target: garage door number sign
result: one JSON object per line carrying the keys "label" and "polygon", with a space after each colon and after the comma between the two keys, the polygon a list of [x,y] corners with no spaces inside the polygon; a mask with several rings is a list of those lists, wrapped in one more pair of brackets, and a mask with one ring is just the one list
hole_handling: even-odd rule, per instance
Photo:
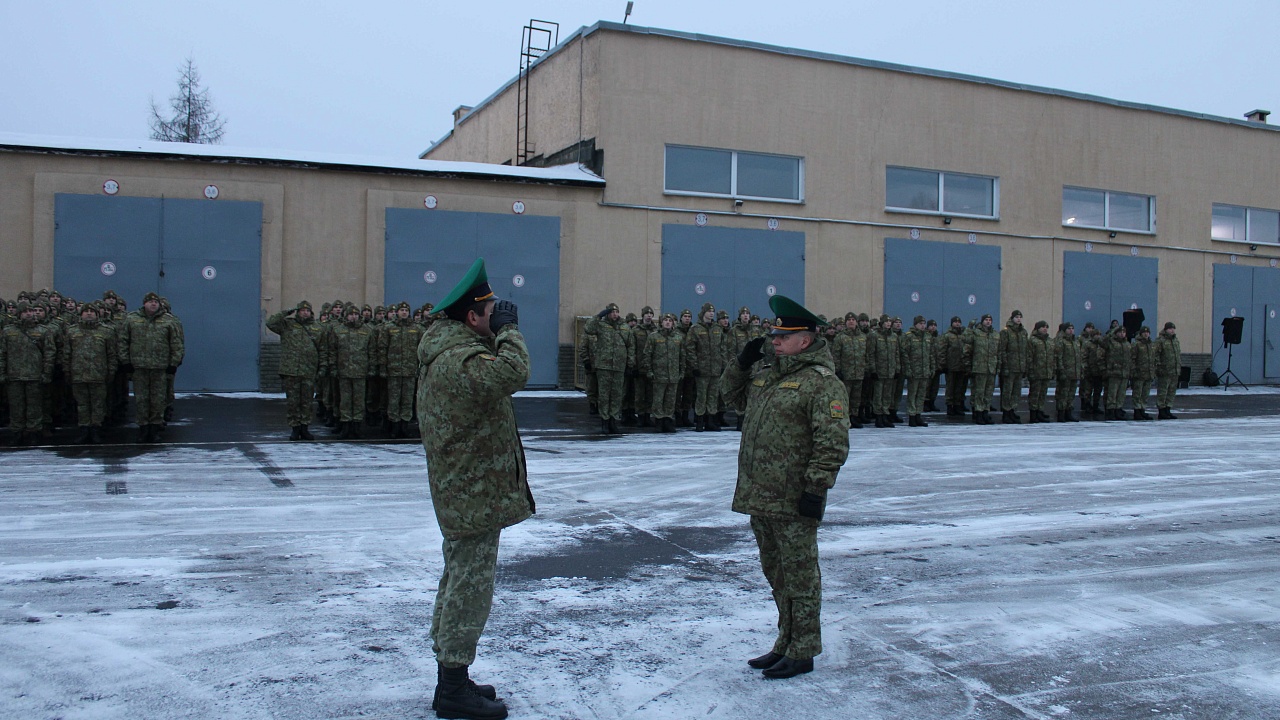
{"label": "garage door number sign", "polygon": [[102,263],[100,267],[101,274],[108,277],[113,276],[117,270],[115,263],[108,261]]}
{"label": "garage door number sign", "polygon": [[217,272],[215,268],[210,265],[203,268],[201,272],[203,278],[210,281],[214,280],[217,276]]}

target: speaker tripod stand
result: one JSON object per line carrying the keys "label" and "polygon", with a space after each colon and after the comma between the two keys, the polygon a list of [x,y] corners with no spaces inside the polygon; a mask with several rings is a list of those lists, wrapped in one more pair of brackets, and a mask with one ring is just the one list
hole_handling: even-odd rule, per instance
{"label": "speaker tripod stand", "polygon": [[1224,391],[1234,384],[1243,388],[1247,391],[1249,389],[1231,369],[1232,354],[1232,350],[1234,346],[1232,343],[1225,343],[1228,350],[1228,362],[1225,370],[1220,377],[1223,384]]}

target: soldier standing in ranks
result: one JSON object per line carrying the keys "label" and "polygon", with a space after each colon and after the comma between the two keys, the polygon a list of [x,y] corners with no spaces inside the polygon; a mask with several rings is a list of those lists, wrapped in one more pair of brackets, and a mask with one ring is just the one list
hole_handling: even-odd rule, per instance
{"label": "soldier standing in ranks", "polygon": [[51,380],[55,363],[56,345],[45,328],[36,322],[36,314],[31,303],[24,301],[17,303],[17,322],[6,324],[0,332],[0,377],[6,385],[9,404],[10,426],[15,436],[12,444],[19,446],[33,445],[37,443],[41,435],[43,411],[42,394],[44,385]]}
{"label": "soldier standing in ranks", "polygon": [[[852,408],[858,407],[853,398],[855,386],[860,391],[861,381],[858,364],[865,361],[865,348],[858,345],[855,340],[857,323],[856,314],[851,312],[846,314],[843,322],[838,323],[839,328],[829,342],[837,377],[844,385],[849,398],[848,406],[851,414],[851,427],[861,428],[861,423],[857,421]],[[853,380],[856,373],[857,379]]]}
{"label": "soldier standing in ranks", "polygon": [[868,422],[874,419],[875,415],[872,405],[875,391],[874,367],[875,339],[878,334],[878,324],[874,329],[871,325],[871,319],[866,312],[858,314],[858,331],[862,338],[865,349],[863,364],[864,369],[861,392],[861,406],[850,409],[851,414],[860,416],[863,422]]}
{"label": "soldier standing in ranks", "polygon": [[1021,396],[1023,378],[1026,372],[1026,362],[1028,335],[1022,324],[1023,316],[1019,310],[1015,310],[999,334],[999,365],[1002,419],[1004,423],[1016,424],[1021,422],[1017,411]]}
{"label": "soldier standing in ranks", "polygon": [[55,404],[57,387],[62,381],[61,355],[64,342],[64,327],[56,312],[50,312],[48,294],[44,291],[41,299],[33,305],[37,324],[41,326],[53,342],[54,350],[54,370],[48,379],[42,383],[41,400],[41,438],[47,440],[51,438],[56,427],[55,422],[56,408]]}
{"label": "soldier standing in ranks", "polygon": [[108,422],[114,424],[124,424],[126,420],[131,379],[131,373],[125,366],[128,360],[124,355],[124,346],[128,329],[128,323],[127,302],[122,298],[117,297],[114,310],[111,315],[111,325],[116,334],[118,359],[120,363],[117,367],[112,385],[114,398],[109,409]]}
{"label": "soldier standing in ranks", "polygon": [[634,383],[635,410],[641,427],[653,427],[652,383],[642,369],[648,338],[659,329],[655,321],[653,307],[646,306],[641,309],[641,319],[632,330],[636,369]]}
{"label": "soldier standing in ranks", "polygon": [[[1090,407],[1089,411],[1094,418],[1105,417],[1105,410],[1103,402],[1107,381],[1106,358],[1106,342],[1108,338],[1102,334],[1097,327],[1087,323],[1086,328],[1088,336],[1082,347],[1082,352],[1085,371],[1089,379],[1089,396]],[[1082,393],[1084,383],[1082,380]]]}
{"label": "soldier standing in ranks", "polygon": [[81,433],[76,442],[80,444],[102,443],[101,430],[106,417],[107,384],[113,370],[118,364],[115,332],[101,325],[98,318],[98,308],[91,304],[85,304],[80,314],[80,323],[68,329],[64,346],[63,365],[74,394]]}
{"label": "soldier standing in ranks", "polygon": [[1132,419],[1141,421],[1156,419],[1145,412],[1155,374],[1155,347],[1151,340],[1149,327],[1142,326],[1131,350],[1131,380],[1134,410]]}
{"label": "soldier standing in ranks", "polygon": [[938,360],[937,354],[940,343],[937,321],[931,318],[926,321],[925,331],[929,335],[934,354],[934,372],[925,394],[924,411],[929,412],[936,412],[936,399],[941,387],[942,367]]}
{"label": "soldier standing in ranks", "polygon": [[[167,374],[166,381],[166,386],[164,419],[166,423],[172,420],[174,410],[176,373],[178,368],[176,365],[173,372]],[[167,298],[161,296],[160,301],[162,309],[174,327],[176,333],[185,348],[185,335],[184,326],[180,319],[172,312],[172,308]]]}
{"label": "soldier standing in ranks", "polygon": [[598,378],[598,407],[602,424],[602,434],[619,434],[618,422],[620,418],[625,374],[634,367],[634,345],[630,330],[623,322],[617,304],[611,303],[598,314],[594,323],[595,337],[592,343],[593,354],[591,361]]}
{"label": "soldier standing in ranks", "polygon": [[886,314],[880,316],[880,327],[874,338],[874,350],[869,367],[873,372],[876,379],[873,402],[873,411],[875,415],[875,428],[890,428],[894,426],[890,412],[896,380],[895,376],[899,373],[900,353],[899,344],[893,330],[892,318]]}
{"label": "soldier standing in ranks", "polygon": [[411,319],[409,303],[403,302],[393,308],[393,320],[387,326],[383,334],[383,348],[382,355],[385,360],[387,391],[387,421],[391,423],[391,434],[393,438],[405,438],[417,435],[417,430],[410,423],[414,416],[415,384],[419,368],[417,349],[425,331]]}
{"label": "soldier standing in ranks", "polygon": [[151,292],[144,297],[142,308],[128,315],[119,354],[125,371],[133,376],[136,421],[139,427],[138,442],[157,442],[162,440],[169,376],[175,373],[184,358],[185,350],[182,334],[170,315],[163,310],[158,294]]}
{"label": "soldier standing in ranks", "polygon": [[1105,350],[1105,365],[1107,376],[1105,420],[1128,420],[1123,408],[1132,362],[1130,345],[1127,338],[1127,330],[1122,326],[1118,326],[1111,331],[1104,344]]}
{"label": "soldier standing in ranks", "polygon": [[585,373],[586,387],[586,396],[588,401],[589,415],[599,415],[599,380],[593,363],[594,345],[597,337],[596,326],[599,321],[599,317],[592,317],[584,323],[581,341],[579,348],[579,360]]}
{"label": "soldier standing in ranks", "polygon": [[747,515],[758,546],[762,570],[770,585],[778,614],[776,639],[770,651],[747,662],[751,668],[761,669],[767,679],[785,679],[813,671],[815,657],[821,653],[821,577],[817,539],[828,493],[849,453],[846,389],[836,376],[825,341],[817,335],[819,319],[796,302],[775,294],[769,304],[778,317],[772,341],[776,359],[772,366],[750,373],[763,356],[764,338],[753,339],[724,371],[720,381],[733,403],[744,393],[747,397],[746,415],[740,445],[737,482],[731,509]]}
{"label": "soldier standing in ranks", "polygon": [[962,319],[956,315],[951,320],[949,330],[938,338],[937,359],[940,372],[946,372],[946,398],[947,415],[964,417],[965,411],[965,396],[968,380],[964,365],[964,339],[965,329]]}
{"label": "soldier standing in ranks", "polygon": [[[745,345],[753,339],[761,336],[760,329],[752,324],[752,317],[749,307],[744,306],[739,309],[737,321],[729,330],[725,340],[726,351],[725,355],[727,363],[734,361]],[[741,432],[745,410],[745,398],[743,398],[734,406],[736,417],[736,430]]]}
{"label": "soldier standing in ranks", "polygon": [[926,319],[922,316],[916,315],[911,330],[905,333],[901,341],[902,374],[907,378],[907,408],[909,427],[927,427],[928,423],[922,417],[926,392],[935,373],[934,357],[935,353],[932,340],[927,331]]}
{"label": "soldier standing in ranks", "polygon": [[1155,344],[1155,372],[1157,380],[1157,395],[1156,404],[1158,411],[1157,419],[1177,419],[1172,413],[1173,403],[1180,380],[1181,366],[1180,344],[1176,334],[1176,325],[1172,322],[1166,322]]}
{"label": "soldier standing in ranks", "polygon": [[984,314],[977,326],[967,333],[964,349],[964,364],[972,381],[972,391],[973,423],[978,424],[993,424],[989,414],[991,408],[995,382],[999,364],[999,336],[993,331],[993,317],[989,314]]}
{"label": "soldier standing in ranks", "polygon": [[[676,423],[678,427],[692,427],[693,423],[689,415],[696,397],[696,384],[692,369],[686,360],[684,364],[685,377],[681,381],[677,392],[676,413]],[[681,335],[682,348],[686,348],[693,325],[692,320],[692,312],[687,308],[682,310],[675,330]]]}
{"label": "soldier standing in ranks", "polygon": [[1055,339],[1054,350],[1054,364],[1056,380],[1055,399],[1056,414],[1058,422],[1078,422],[1073,413],[1077,384],[1082,374],[1081,342],[1074,335],[1074,325],[1068,322],[1060,323],[1059,331]]}
{"label": "soldier standing in ranks", "polygon": [[1041,320],[1036,322],[1027,346],[1027,374],[1029,386],[1028,405],[1030,423],[1050,422],[1050,417],[1043,411],[1047,401],[1047,392],[1054,375],[1053,343],[1048,334],[1048,322]]}
{"label": "soldier standing in ranks", "polygon": [[286,396],[286,409],[287,421],[291,429],[290,441],[315,440],[308,428],[313,419],[312,401],[315,395],[316,380],[320,373],[323,328],[314,322],[311,303],[302,299],[294,309],[278,312],[269,317],[265,324],[268,329],[280,336],[280,373]]}
{"label": "soldier standing in ranks", "polygon": [[353,304],[348,304],[343,311],[343,322],[332,329],[329,345],[329,354],[326,364],[331,370],[338,383],[338,426],[341,439],[360,438],[360,426],[364,420],[366,403],[365,392],[370,370],[376,362],[377,351],[372,329],[362,322],[360,309]]}
{"label": "soldier standing in ranks", "polygon": [[724,368],[723,347],[723,329],[715,320],[715,307],[710,303],[705,303],[700,310],[700,322],[690,330],[685,343],[686,365],[690,367],[695,380],[695,397],[694,401],[695,431],[721,431],[716,415],[719,410],[720,387],[718,380]]}
{"label": "soldier standing in ranks", "polygon": [[[720,349],[722,362],[721,369],[729,364],[737,354],[732,352],[731,325],[727,310],[720,309],[717,313],[717,325],[721,328]],[[716,395],[716,405],[715,422],[721,429],[727,425],[727,420],[725,414],[729,406],[723,395],[722,390],[717,382],[713,382],[712,386]]]}
{"label": "soldier standing in ranks", "polygon": [[898,368],[889,402],[890,420],[894,424],[904,422],[898,411],[898,409],[905,396],[906,381],[905,368],[901,358],[903,335],[904,337],[903,320],[895,315],[892,319],[892,333],[899,358]]}
{"label": "soldier standing in ranks", "polygon": [[[638,370],[637,357],[632,357],[624,374],[624,382],[621,405],[620,422],[622,426],[633,427],[638,424],[635,401],[635,381]],[[624,323],[632,338],[631,348],[633,353],[637,350],[635,344],[634,329],[638,323],[638,319],[635,313],[628,312],[624,319]]]}
{"label": "soldier standing in ranks", "polygon": [[850,423],[852,428],[863,429],[863,409],[869,402],[864,395],[867,371],[867,346],[869,338],[866,328],[870,323],[862,320],[868,316],[862,313],[846,320],[846,325],[851,344],[845,382],[850,397],[849,408]]}
{"label": "soldier standing in ranks", "polygon": [[677,319],[673,314],[667,313],[662,316],[660,328],[647,336],[642,357],[641,372],[651,385],[652,395],[651,405],[658,431],[664,433],[675,433],[676,429],[674,417],[676,393],[684,377],[684,355],[682,343],[685,336],[675,329]]}
{"label": "soldier standing in ranks", "polygon": [[433,609],[430,636],[437,661],[437,682],[431,708],[442,718],[502,719],[508,715],[493,686],[476,684],[468,674],[491,610],[501,530],[528,518],[536,511],[510,395],[526,386],[530,375],[530,356],[518,326],[518,308],[510,301],[496,299],[488,283],[482,259],[477,259],[460,282],[439,305],[446,318],[435,322],[419,345],[422,383],[418,390],[419,423],[427,462],[431,496],[441,535],[444,566]]}

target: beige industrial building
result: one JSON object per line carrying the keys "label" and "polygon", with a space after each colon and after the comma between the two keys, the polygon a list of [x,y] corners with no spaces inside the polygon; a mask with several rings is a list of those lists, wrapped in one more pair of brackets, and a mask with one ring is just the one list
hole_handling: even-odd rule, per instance
{"label": "beige industrial building", "polygon": [[1233,371],[1249,382],[1280,382],[1280,320],[1268,322],[1280,306],[1280,131],[1258,110],[1245,119],[1221,118],[967,76],[678,32],[602,22],[540,48],[528,45],[528,69],[478,105],[457,109],[454,129],[415,160],[391,162],[153,143],[95,143],[0,135],[0,298],[31,288],[55,287],[78,296],[111,287],[166,290],[191,332],[207,332],[209,368],[183,367],[188,389],[242,390],[266,387],[273,336],[261,326],[266,315],[301,300],[436,301],[476,254],[485,256],[500,293],[521,302],[521,321],[535,341],[535,386],[570,383],[575,319],[614,301],[628,310],[747,306],[763,315],[770,293],[787,294],[830,316],[852,311],[968,320],[988,311],[1002,321],[1016,307],[1031,321],[1106,322],[1137,306],[1151,326],[1176,321],[1185,352],[1205,359],[1220,348],[1223,317],[1245,317],[1244,341],[1234,348]]}

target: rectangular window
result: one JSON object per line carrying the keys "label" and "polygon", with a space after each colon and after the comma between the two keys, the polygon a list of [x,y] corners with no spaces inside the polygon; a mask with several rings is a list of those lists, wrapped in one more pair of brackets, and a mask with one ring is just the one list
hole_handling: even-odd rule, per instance
{"label": "rectangular window", "polygon": [[1213,240],[1243,242],[1255,244],[1280,245],[1280,211],[1219,204],[1214,203],[1212,211],[1212,226],[1211,235]]}
{"label": "rectangular window", "polygon": [[1068,226],[1150,233],[1155,233],[1155,197],[1128,193],[1069,187],[1063,187],[1062,224]]}
{"label": "rectangular window", "polygon": [[886,211],[909,212],[988,218],[998,217],[998,179],[992,177],[898,167],[886,167]]}
{"label": "rectangular window", "polygon": [[666,145],[664,191],[668,193],[798,202],[803,201],[803,159],[798,157],[716,149]]}

